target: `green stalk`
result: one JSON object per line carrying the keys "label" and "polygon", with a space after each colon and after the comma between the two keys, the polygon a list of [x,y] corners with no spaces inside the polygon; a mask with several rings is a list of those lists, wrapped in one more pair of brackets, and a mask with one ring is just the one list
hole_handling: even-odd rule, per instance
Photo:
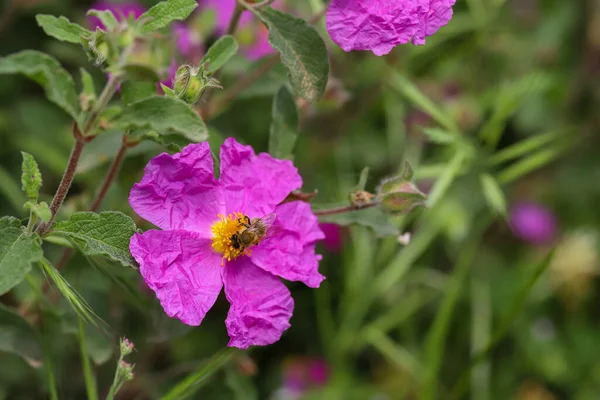
{"label": "green stalk", "polygon": [[78,333],[80,344],[83,372],[88,400],[98,400],[97,388],[95,378],[93,374],[92,368],[88,354],[86,343],[85,333],[84,326],[82,319],[78,317]]}

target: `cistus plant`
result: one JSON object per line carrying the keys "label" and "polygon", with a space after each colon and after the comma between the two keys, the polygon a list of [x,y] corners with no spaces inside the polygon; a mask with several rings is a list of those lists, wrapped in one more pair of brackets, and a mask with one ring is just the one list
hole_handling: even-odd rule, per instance
{"label": "cistus plant", "polygon": [[[545,117],[518,114],[523,103],[538,112],[556,98],[557,77],[539,67],[537,59],[517,62],[508,48],[521,42],[501,34],[509,5],[503,1],[405,0],[311,0],[304,2],[277,0],[166,0],[154,4],[98,2],[84,13],[59,16],[47,11],[34,17],[40,31],[50,37],[49,53],[25,49],[0,57],[0,83],[10,86],[13,75],[21,75],[41,87],[47,100],[24,107],[27,123],[51,132],[59,119],[62,145],[70,147],[69,156],[56,159],[52,139],[25,140],[15,131],[3,156],[20,157],[21,175],[0,169],[0,192],[10,200],[13,213],[0,219],[0,350],[23,358],[25,373],[38,384],[27,387],[0,376],[0,398],[214,399],[302,398],[355,399],[461,399],[471,390],[472,398],[492,398],[491,354],[509,332],[535,283],[552,262],[560,225],[552,211],[532,203],[509,205],[511,185],[572,149],[577,129],[572,121],[548,124]],[[472,267],[481,259],[497,265],[503,254],[482,255],[482,243],[494,226],[504,236],[508,232],[537,247],[515,288],[503,291],[502,319],[493,322],[492,284]],[[278,384],[269,357],[273,350],[296,360]],[[513,124],[534,135],[506,142]],[[595,276],[595,257],[590,257],[581,280]],[[472,321],[467,322],[459,311],[471,299]],[[497,68],[498,53],[507,58],[505,68]],[[77,347],[79,367],[73,368],[73,346]],[[501,387],[499,391],[506,399],[516,392]],[[0,130],[11,119],[0,113]]]}

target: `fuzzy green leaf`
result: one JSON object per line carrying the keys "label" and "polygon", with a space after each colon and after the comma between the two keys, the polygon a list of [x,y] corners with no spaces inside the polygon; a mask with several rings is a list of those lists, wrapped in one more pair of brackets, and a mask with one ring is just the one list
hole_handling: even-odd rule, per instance
{"label": "fuzzy green leaf", "polygon": [[23,157],[22,168],[22,176],[21,178],[22,188],[25,193],[30,200],[35,201],[37,200],[39,194],[39,190],[42,184],[41,174],[38,167],[37,163],[34,158],[31,154],[25,152],[21,152]]}
{"label": "fuzzy green leaf", "polygon": [[296,94],[310,101],[316,101],[323,95],[328,80],[329,66],[328,53],[324,42],[316,30],[305,21],[288,14],[269,7],[265,7],[259,11],[253,9],[254,13],[262,20],[269,29],[268,42],[279,52],[283,65],[287,68],[289,79]]}
{"label": "fuzzy green leaf", "polygon": [[121,212],[111,211],[97,214],[92,212],[79,212],[72,214],[68,220],[59,222],[54,225],[53,234],[57,234],[76,241],[81,244],[81,249],[84,254],[89,255],[104,255],[115,261],[119,262],[124,266],[135,266],[136,264],[129,251],[129,242],[136,230],[135,224],[131,218]]}
{"label": "fuzzy green leaf", "polygon": [[47,203],[45,202],[36,203],[31,201],[27,201],[24,205],[24,209],[28,210],[32,212],[44,222],[49,222],[51,218],[51,212]]}
{"label": "fuzzy green leaf", "polygon": [[59,40],[72,43],[81,44],[81,36],[92,35],[92,32],[77,24],[71,22],[66,18],[62,16],[58,17],[58,18],[52,15],[38,14],[36,17],[37,24],[42,28],[47,35]]}
{"label": "fuzzy green leaf", "polygon": [[168,26],[172,21],[179,20],[185,20],[198,5],[196,0],[170,0],[166,1],[162,1],[140,16],[139,20],[148,20],[143,27],[143,32],[146,33]]}
{"label": "fuzzy green leaf", "polygon": [[110,31],[117,27],[118,22],[115,16],[111,11],[107,10],[96,10],[92,9],[87,12],[86,16],[92,16],[96,17],[101,21],[104,26],[106,30]]}
{"label": "fuzzy green leaf", "polygon": [[14,74],[21,73],[44,87],[47,98],[62,108],[76,121],[79,115],[79,103],[73,79],[57,60],[47,54],[33,50],[26,50],[21,52],[9,55],[0,59],[0,74]]}
{"label": "fuzzy green leaf", "polygon": [[292,151],[294,147],[298,133],[298,113],[294,96],[291,93],[286,86],[282,86],[279,90],[274,99],[272,109],[272,120],[270,128],[269,153],[277,158],[284,159],[290,159],[292,156]]}
{"label": "fuzzy green leaf", "polygon": [[206,71],[209,73],[214,73],[219,69],[233,56],[238,52],[238,43],[231,35],[226,35],[219,38],[208,50],[206,54],[202,59],[201,64],[206,63]]}
{"label": "fuzzy green leaf", "polygon": [[399,231],[395,226],[391,224],[389,216],[377,208],[371,208],[339,214],[323,216],[318,217],[320,222],[328,222],[337,224],[343,226],[347,226],[355,224],[368,227],[372,229],[378,237],[393,236],[399,236]]}
{"label": "fuzzy green leaf", "polygon": [[22,281],[31,268],[31,263],[38,261],[42,258],[42,254],[41,242],[38,236],[34,234],[24,232],[20,222],[17,218],[11,217],[2,217],[0,220],[0,295],[7,292]]}
{"label": "fuzzy green leaf", "polygon": [[156,132],[160,135],[178,134],[194,142],[206,141],[208,135],[208,131],[204,123],[195,111],[182,101],[178,99],[169,97],[153,97],[132,103],[125,107],[121,115],[116,118],[115,122],[125,129],[134,129],[147,128]]}
{"label": "fuzzy green leaf", "polygon": [[31,365],[40,365],[42,357],[42,351],[37,334],[28,322],[24,319],[14,310],[4,305],[0,305],[0,350],[18,355],[27,361]]}
{"label": "fuzzy green leaf", "polygon": [[120,89],[121,97],[123,104],[127,105],[146,98],[153,96],[156,92],[156,83],[151,80],[125,80],[122,84]]}

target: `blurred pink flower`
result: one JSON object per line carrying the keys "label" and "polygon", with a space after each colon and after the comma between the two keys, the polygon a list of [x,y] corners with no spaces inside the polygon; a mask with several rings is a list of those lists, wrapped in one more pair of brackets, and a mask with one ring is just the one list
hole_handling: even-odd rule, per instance
{"label": "blurred pink flower", "polygon": [[432,35],[449,22],[453,14],[452,7],[456,0],[332,0],[326,13],[326,26],[332,40],[345,51],[358,50],[369,50],[379,56],[387,54],[397,45],[411,42],[416,45],[424,45],[426,37]]}
{"label": "blurred pink flower", "polygon": [[323,243],[326,249],[331,252],[340,252],[342,245],[342,229],[339,225],[331,223],[321,223],[319,226],[323,232],[325,236]]}
{"label": "blurred pink flower", "polygon": [[552,242],[555,238],[557,234],[557,225],[555,217],[553,213],[542,205],[530,202],[522,202],[514,205],[510,211],[510,225],[513,232],[516,236],[525,241],[538,245],[546,244]]}
{"label": "blurred pink flower", "polygon": [[[293,308],[293,301],[288,290],[278,277],[294,281],[300,281],[313,288],[318,287],[324,278],[318,271],[320,255],[315,254],[315,242],[324,238],[309,204],[299,201],[280,204],[291,192],[302,187],[302,180],[291,161],[276,159],[265,153],[256,155],[250,146],[244,146],[229,137],[221,148],[221,172],[218,181],[214,178],[212,154],[207,143],[191,144],[175,155],[161,154],[148,163],[141,181],[133,186],[128,200],[136,213],[161,229],[133,235],[130,244],[131,253],[140,265],[140,272],[147,284],[156,294],[166,314],[190,325],[198,326],[216,300],[222,288],[231,306],[225,323],[230,337],[229,346],[244,348],[254,345],[266,345],[276,342],[288,327]],[[277,236],[267,237],[249,251],[234,244],[231,236],[240,230],[238,219],[246,215],[251,218],[264,216],[275,212],[277,225],[282,230]]]}
{"label": "blurred pink flower", "polygon": [[175,23],[173,26],[173,33],[177,41],[177,51],[185,58],[191,62],[195,62],[201,59],[204,53],[204,43],[202,39],[194,30],[184,23]]}
{"label": "blurred pink flower", "polygon": [[317,388],[326,385],[329,379],[330,373],[328,365],[322,358],[312,357],[295,357],[286,361],[283,368],[283,388],[287,393],[300,394],[312,388]]}
{"label": "blurred pink flower", "polygon": [[[99,1],[91,6],[89,10],[98,10],[102,11],[106,10],[111,11],[118,21],[124,20],[131,15],[136,19],[143,14],[146,10],[144,6],[137,2],[114,3],[106,1]],[[90,27],[93,31],[98,27],[102,29],[106,29],[98,17],[88,16],[88,22]]]}
{"label": "blurred pink flower", "polygon": [[[239,23],[238,31],[236,35],[240,45],[241,52],[247,57],[252,60],[258,59],[266,55],[276,52],[270,45],[267,40],[268,32],[267,28],[253,17],[251,13],[247,11],[243,13]],[[219,35],[224,34],[227,30],[230,18],[235,8],[236,0],[199,0],[200,7],[206,9],[213,9],[216,14],[216,30]],[[273,4],[277,5],[278,1]]]}

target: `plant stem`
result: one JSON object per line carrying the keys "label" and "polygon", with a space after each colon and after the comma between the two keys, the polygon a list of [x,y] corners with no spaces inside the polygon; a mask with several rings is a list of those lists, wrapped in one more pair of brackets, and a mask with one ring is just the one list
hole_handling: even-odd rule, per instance
{"label": "plant stem", "polygon": [[40,224],[37,229],[37,233],[42,236],[48,232],[54,221],[59,210],[62,205],[72,183],[75,174],[76,168],[86,142],[83,137],[82,137],[76,124],[74,123],[73,127],[75,139],[75,142],[68,160],[67,167],[64,173],[56,193],[55,194],[50,206],[51,218],[49,222]]}
{"label": "plant stem", "polygon": [[378,201],[359,206],[357,205],[351,205],[340,207],[328,209],[318,210],[313,210],[313,214],[317,216],[322,216],[340,214],[348,212],[358,211],[364,209],[370,208],[379,205]]}
{"label": "plant stem", "polygon": [[121,81],[121,76],[117,74],[111,74],[105,86],[93,108],[90,113],[86,121],[82,130],[83,137],[89,135],[101,113],[116,92],[119,85]]}
{"label": "plant stem", "polygon": [[112,384],[107,395],[106,400],[113,400],[116,394],[122,385],[122,382],[120,382],[119,375],[119,367],[123,357],[121,354],[117,363],[117,369],[116,369]]}
{"label": "plant stem", "polygon": [[[112,161],[108,171],[101,186],[89,208],[89,211],[96,212],[104,199],[111,185],[119,173],[127,151],[128,145],[127,147],[125,135],[122,144],[116,156]],[[73,251],[73,248],[66,248],[56,265],[56,268],[60,270],[66,265]]]}
{"label": "plant stem", "polygon": [[30,213],[27,228],[26,226],[26,231],[29,233],[31,233],[36,222],[37,218],[37,216],[32,212],[34,211],[30,211]]}
{"label": "plant stem", "polygon": [[83,371],[87,395],[89,400],[98,400],[97,388],[95,378],[93,374],[87,350],[83,321],[78,317],[78,333],[80,344],[81,355]]}
{"label": "plant stem", "polygon": [[226,33],[228,34],[226,35],[233,35],[237,29],[242,15],[245,9],[242,5],[237,2],[236,3],[236,4],[228,25]]}

